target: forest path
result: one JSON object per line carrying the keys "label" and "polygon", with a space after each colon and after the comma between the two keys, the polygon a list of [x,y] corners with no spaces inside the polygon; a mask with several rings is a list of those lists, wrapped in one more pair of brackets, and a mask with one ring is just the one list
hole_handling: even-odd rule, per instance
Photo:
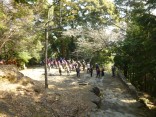
{"label": "forest path", "polygon": [[[91,112],[90,112],[86,114],[90,117],[148,117],[147,114],[146,109],[144,109],[140,103],[136,101],[134,97],[130,94],[126,88],[122,83],[120,79],[111,77],[110,73],[106,73],[104,78],[96,78],[95,72],[91,78],[90,75],[86,73],[81,74],[80,78],[76,78],[76,74],[74,71],[68,76],[65,71],[64,71],[62,76],[59,75],[58,70],[59,69],[54,69],[54,68],[50,70],[48,77],[48,82],[49,86],[48,93],[53,93],[58,94],[58,95],[60,99],[60,95],[63,96],[63,102],[64,100],[69,107],[73,100],[75,104],[75,100],[79,106],[83,107],[85,102],[88,103],[87,100],[91,100],[93,99],[89,99],[93,96],[89,93],[90,89],[97,86],[100,90],[101,94],[100,99],[101,97],[101,105],[99,109],[95,108],[95,107],[94,103],[92,106],[92,103],[88,104],[89,106],[94,107]],[[30,77],[35,80],[37,80],[43,83],[44,83],[44,69],[42,68],[33,68],[35,69],[30,69],[22,70],[21,72],[25,75]],[[80,83],[83,84],[83,83],[88,85],[79,85]],[[84,114],[80,115],[76,115],[79,117],[83,115]],[[65,110],[60,110],[63,111],[67,111]],[[74,99],[72,100],[72,96]],[[64,115],[64,117],[68,116]]]}

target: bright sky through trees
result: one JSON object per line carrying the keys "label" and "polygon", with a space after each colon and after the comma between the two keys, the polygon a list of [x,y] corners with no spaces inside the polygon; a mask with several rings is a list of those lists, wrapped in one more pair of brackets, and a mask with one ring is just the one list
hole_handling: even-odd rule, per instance
{"label": "bright sky through trees", "polygon": [[52,4],[53,0],[48,0],[48,3],[51,4]]}

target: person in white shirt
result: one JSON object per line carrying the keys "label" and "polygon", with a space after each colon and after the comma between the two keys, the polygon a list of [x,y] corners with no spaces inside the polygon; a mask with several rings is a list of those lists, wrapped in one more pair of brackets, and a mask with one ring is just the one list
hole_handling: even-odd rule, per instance
{"label": "person in white shirt", "polygon": [[90,71],[90,63],[87,63],[87,73],[91,72]]}

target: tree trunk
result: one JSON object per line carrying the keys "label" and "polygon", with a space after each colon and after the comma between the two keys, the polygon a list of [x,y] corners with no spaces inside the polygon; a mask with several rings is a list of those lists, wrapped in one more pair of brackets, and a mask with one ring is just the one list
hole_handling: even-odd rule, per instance
{"label": "tree trunk", "polygon": [[48,31],[49,30],[45,29],[45,88],[48,88],[48,84],[47,71],[47,57],[48,43]]}

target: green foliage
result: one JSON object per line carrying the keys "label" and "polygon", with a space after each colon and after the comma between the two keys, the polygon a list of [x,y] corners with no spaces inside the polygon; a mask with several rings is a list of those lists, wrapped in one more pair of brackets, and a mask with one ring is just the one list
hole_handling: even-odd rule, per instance
{"label": "green foliage", "polygon": [[16,61],[20,64],[28,63],[29,59],[33,57],[38,60],[40,59],[40,51],[42,50],[43,46],[41,42],[42,38],[40,33],[37,32],[38,30],[34,28],[35,23],[34,18],[35,20],[34,9],[28,4],[18,4],[12,1],[10,4],[12,8],[13,9],[6,9],[8,8],[4,5],[3,4],[0,8],[0,29],[1,33],[0,48],[1,58],[8,60],[11,59],[18,60]]}
{"label": "green foliage", "polygon": [[[43,51],[41,54],[41,50],[43,50],[44,38],[44,29],[49,27],[49,40],[48,53],[49,57],[53,56],[57,57],[62,56],[68,58],[75,57],[74,51],[77,49],[77,40],[80,35],[77,37],[67,37],[62,35],[62,31],[63,31],[69,28],[87,27],[91,27],[96,30],[109,24],[110,22],[118,20],[118,16],[119,14],[114,4],[105,0],[74,0],[70,1],[66,0],[60,0],[62,1],[57,0],[52,2],[52,5],[48,4],[47,0],[14,0],[9,2],[12,9],[8,9],[5,5],[1,4],[0,11],[0,30],[2,38],[0,42],[0,48],[1,56],[6,59],[15,58],[19,58],[24,62],[28,62],[30,58],[34,58],[38,60],[43,56]],[[86,49],[81,58],[85,56],[85,54],[90,53],[92,51]],[[100,57],[99,62],[104,60],[102,52],[100,52]],[[87,54],[87,58],[91,55]]]}
{"label": "green foliage", "polygon": [[6,15],[4,10],[3,5],[4,4],[0,3],[0,33],[1,37],[2,35],[7,28],[5,24]]}
{"label": "green foliage", "polygon": [[28,59],[31,59],[31,56],[29,52],[26,52],[22,51],[24,52],[19,52],[18,54],[18,58],[17,59],[21,60],[21,61],[26,63],[30,60]]}
{"label": "green foliage", "polygon": [[[77,37],[62,37],[62,31],[64,31],[66,27],[67,28],[73,28],[82,27],[86,28],[91,27],[96,30],[97,30],[101,27],[103,27],[107,25],[112,21],[117,21],[118,19],[118,13],[116,9],[114,4],[111,2],[110,2],[103,0],[79,0],[65,1],[56,1],[54,2],[53,23],[52,27],[54,26],[58,27],[58,28],[52,31],[49,31],[53,33],[53,36],[50,35],[49,42],[51,45],[51,47],[49,49],[49,55],[50,57],[51,53],[56,54],[54,55],[62,56],[67,58],[72,57],[76,58],[77,54],[76,53],[75,55],[76,51],[81,51],[82,50],[78,50],[77,45],[77,38],[82,35],[81,34]],[[90,53],[88,49],[88,51],[86,50],[85,54],[84,52],[82,53],[80,52],[79,55],[80,58],[85,57],[84,55],[89,56],[91,56],[90,55],[86,53]],[[57,38],[52,38],[55,36]]]}
{"label": "green foliage", "polygon": [[111,56],[106,49],[102,51],[95,53],[97,54],[93,56],[95,57],[93,57],[91,63],[95,64],[96,63],[101,64],[99,65],[104,65],[110,63],[112,61]]}
{"label": "green foliage", "polygon": [[152,82],[156,82],[155,76],[156,66],[155,68],[156,60],[156,51],[155,53],[156,48],[155,35],[154,33],[156,29],[155,30],[156,22],[156,16],[152,15],[149,10],[151,5],[150,1],[146,4],[145,5],[143,1],[139,3],[137,1],[135,4],[134,0],[132,5],[131,3],[131,7],[133,8],[129,14],[128,18],[130,19],[127,23],[128,27],[127,29],[127,33],[124,41],[119,43],[116,48],[116,55],[114,59],[115,63],[120,69],[124,71],[124,73],[129,80],[139,89],[147,92],[155,96],[156,96],[154,92],[156,91],[156,84]]}

